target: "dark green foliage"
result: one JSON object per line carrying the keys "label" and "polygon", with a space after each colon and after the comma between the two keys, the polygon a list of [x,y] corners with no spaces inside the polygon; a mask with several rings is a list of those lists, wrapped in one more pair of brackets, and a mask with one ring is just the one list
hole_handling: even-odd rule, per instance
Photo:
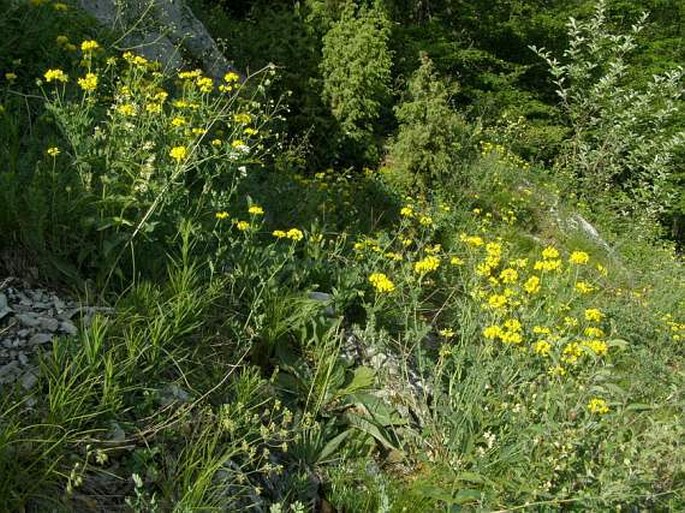
{"label": "dark green foliage", "polygon": [[456,184],[455,176],[459,173],[459,167],[472,148],[471,139],[473,131],[462,117],[450,107],[450,96],[456,92],[456,87],[438,76],[430,59],[423,54],[420,68],[410,78],[407,89],[406,99],[396,107],[395,111],[399,125],[398,133],[391,146],[388,158],[389,165],[395,168],[402,174],[407,174],[413,177],[413,185],[422,188],[430,187],[449,181]]}

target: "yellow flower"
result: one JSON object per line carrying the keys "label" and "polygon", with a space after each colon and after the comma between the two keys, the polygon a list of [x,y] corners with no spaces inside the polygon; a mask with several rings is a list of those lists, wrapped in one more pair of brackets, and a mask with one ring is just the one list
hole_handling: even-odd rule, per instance
{"label": "yellow flower", "polygon": [[540,290],[540,278],[534,275],[529,278],[524,284],[523,288],[527,293],[532,295],[538,293]]}
{"label": "yellow flower", "polygon": [[391,280],[383,273],[372,273],[368,279],[377,292],[382,293],[387,293],[391,292],[395,290],[395,286]]}
{"label": "yellow flower", "polygon": [[241,124],[246,124],[250,123],[251,119],[251,118],[250,114],[246,113],[235,113],[233,117],[234,121]]}
{"label": "yellow flower", "polygon": [[247,148],[247,146],[244,141],[238,139],[231,141],[231,144],[232,148],[237,149],[243,150]]}
{"label": "yellow flower", "polygon": [[504,343],[519,344],[524,340],[521,333],[513,331],[507,331],[502,334],[500,338]]}
{"label": "yellow flower", "polygon": [[211,145],[217,147],[221,146],[222,142],[221,139],[216,138],[218,139],[214,139],[211,141]]}
{"label": "yellow flower", "polygon": [[586,320],[590,322],[599,322],[603,319],[604,315],[599,309],[594,308],[592,309],[586,309],[584,313],[585,317]]}
{"label": "yellow flower", "polygon": [[58,2],[53,4],[53,9],[56,11],[66,12],[69,8],[68,5],[65,4],[61,2]]}
{"label": "yellow flower", "polygon": [[569,258],[569,263],[579,265],[586,265],[589,261],[589,257],[588,253],[581,251],[573,251]]}
{"label": "yellow flower", "polygon": [[286,236],[288,238],[295,241],[299,241],[303,239],[304,236],[302,231],[296,228],[291,228],[291,229],[287,231]]}
{"label": "yellow flower", "polygon": [[454,337],[455,333],[452,329],[447,328],[445,329],[439,330],[439,335],[445,338],[450,338]]}
{"label": "yellow flower", "polygon": [[87,92],[91,92],[95,90],[98,84],[98,78],[96,74],[88,72],[83,78],[78,79],[78,84],[83,90]]}
{"label": "yellow flower", "polygon": [[561,269],[561,260],[557,259],[547,259],[549,260],[536,261],[534,265],[534,270],[538,271],[542,270],[543,271],[557,271]]}
{"label": "yellow flower", "polygon": [[545,340],[541,340],[536,342],[533,348],[535,353],[541,356],[549,356],[551,349],[551,344]]}
{"label": "yellow flower", "polygon": [[153,114],[161,113],[162,109],[162,105],[157,103],[148,103],[150,104],[146,104],[145,108],[146,112]]}
{"label": "yellow flower", "polygon": [[468,245],[475,247],[481,246],[485,245],[483,239],[479,236],[468,236],[464,233],[460,234],[460,240]]}
{"label": "yellow flower", "polygon": [[550,328],[543,326],[537,325],[533,327],[533,333],[538,334],[550,334],[551,332]]}
{"label": "yellow flower", "polygon": [[246,221],[242,221],[242,220],[236,222],[236,228],[240,231],[245,231],[249,229],[250,227],[250,223]]}
{"label": "yellow flower", "polygon": [[547,372],[549,376],[556,377],[560,377],[566,375],[566,369],[560,365],[555,365],[557,366],[550,367]]}
{"label": "yellow flower", "polygon": [[130,64],[142,67],[148,64],[148,60],[145,58],[128,51],[121,56]]}
{"label": "yellow flower", "polygon": [[212,92],[214,86],[212,78],[207,77],[200,77],[195,81],[201,93],[208,93]]}
{"label": "yellow flower", "polygon": [[553,246],[549,246],[544,249],[542,253],[543,259],[549,260],[556,259],[559,257],[559,251],[555,248]]}
{"label": "yellow flower", "polygon": [[413,217],[414,213],[414,209],[410,206],[404,206],[400,211],[400,215],[404,217],[409,217],[407,218]]}
{"label": "yellow flower", "polygon": [[251,127],[246,127],[243,131],[243,133],[249,136],[256,135],[258,132],[259,131]]}
{"label": "yellow flower", "polygon": [[56,38],[56,44],[60,46],[66,45],[69,41],[68,37],[65,35],[58,35]]}
{"label": "yellow flower", "polygon": [[225,82],[230,83],[235,82],[239,80],[239,75],[236,73],[231,71],[231,72],[226,73],[223,78]]}
{"label": "yellow flower", "polygon": [[134,105],[129,103],[118,105],[116,111],[118,112],[124,116],[131,117],[129,116],[134,116],[136,112],[136,109]]}
{"label": "yellow flower", "polygon": [[591,338],[600,338],[604,337],[605,334],[603,330],[599,328],[590,326],[592,327],[587,327],[584,331],[584,335]]}
{"label": "yellow flower", "polygon": [[440,259],[435,256],[428,256],[423,259],[419,261],[414,264],[414,271],[419,274],[425,274],[429,272],[437,270],[440,265]]}
{"label": "yellow flower", "polygon": [[215,216],[217,220],[223,220],[228,218],[229,216],[229,214],[225,211],[220,211],[215,213]]}
{"label": "yellow flower", "polygon": [[580,344],[576,342],[569,342],[564,348],[562,354],[562,361],[566,363],[575,364],[583,354],[582,348]]}
{"label": "yellow flower", "polygon": [[187,148],[184,146],[176,146],[171,149],[169,153],[170,157],[179,162],[184,159],[185,159],[188,153]]}
{"label": "yellow flower", "polygon": [[54,158],[58,156],[61,152],[59,148],[55,147],[51,147],[47,149],[46,153],[50,156]]}
{"label": "yellow flower", "polygon": [[579,281],[575,283],[574,287],[577,292],[581,294],[587,294],[593,292],[594,288],[591,284],[585,281]]}
{"label": "yellow flower", "polygon": [[433,224],[433,221],[431,217],[427,215],[422,215],[419,219],[419,223],[423,226],[429,226]]}
{"label": "yellow flower", "polygon": [[85,53],[92,52],[96,50],[100,47],[96,40],[86,40],[81,43],[81,50]]}
{"label": "yellow flower", "polygon": [[601,275],[605,277],[608,275],[608,271],[607,268],[600,264],[597,264],[596,267],[598,271]]}
{"label": "yellow flower", "polygon": [[500,274],[500,278],[504,284],[510,284],[515,283],[518,279],[518,272],[511,268],[505,268]]}
{"label": "yellow flower", "polygon": [[175,116],[171,121],[171,125],[174,127],[180,127],[186,124],[187,123],[185,118],[181,116]]}
{"label": "yellow flower", "polygon": [[49,82],[57,81],[65,83],[68,81],[68,76],[65,72],[60,69],[50,69],[45,72],[44,76],[47,83],[51,83]]}
{"label": "yellow flower", "polygon": [[287,235],[285,231],[281,230],[274,230],[272,233],[273,236],[277,238],[285,238]]}
{"label": "yellow flower", "polygon": [[497,325],[490,325],[483,329],[483,334],[484,338],[492,340],[497,338],[501,338],[503,334],[503,331],[501,327]]}
{"label": "yellow flower", "polygon": [[600,340],[592,339],[594,340],[589,340],[584,343],[592,352],[598,356],[605,355],[608,351],[608,346],[606,342]]}
{"label": "yellow flower", "polygon": [[9,72],[5,74],[5,78],[8,82],[12,82],[17,79],[17,75],[16,74],[12,72]]}
{"label": "yellow flower", "polygon": [[609,408],[607,403],[604,399],[595,397],[590,400],[587,405],[588,410],[592,413],[601,415],[605,414],[609,412]]}
{"label": "yellow flower", "polygon": [[453,256],[450,260],[450,264],[454,266],[460,266],[465,264],[464,260],[459,257],[455,256]]}
{"label": "yellow flower", "polygon": [[249,214],[254,215],[263,215],[264,211],[262,207],[258,205],[253,205],[249,207],[248,212]]}
{"label": "yellow flower", "polygon": [[505,321],[503,325],[508,330],[514,332],[519,332],[522,330],[522,326],[521,322],[517,319],[512,318]]}
{"label": "yellow flower", "polygon": [[506,296],[502,295],[494,294],[489,297],[487,303],[490,308],[494,310],[503,309],[506,305],[508,300]]}

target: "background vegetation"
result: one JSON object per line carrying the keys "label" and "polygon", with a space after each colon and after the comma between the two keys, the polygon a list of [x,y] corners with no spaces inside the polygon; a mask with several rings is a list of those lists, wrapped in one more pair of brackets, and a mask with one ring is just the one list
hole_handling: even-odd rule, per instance
{"label": "background vegetation", "polygon": [[677,511],[685,508],[685,396],[685,277],[681,253],[685,235],[683,74],[685,6],[675,0],[593,2],[354,0],[191,2],[236,68],[217,81],[189,64],[171,73],[127,47],[68,2],[0,0],[0,241],[0,276],[14,274],[114,308],[41,356],[38,383],[31,391],[3,388],[0,400],[0,496],[6,511],[538,511]]}

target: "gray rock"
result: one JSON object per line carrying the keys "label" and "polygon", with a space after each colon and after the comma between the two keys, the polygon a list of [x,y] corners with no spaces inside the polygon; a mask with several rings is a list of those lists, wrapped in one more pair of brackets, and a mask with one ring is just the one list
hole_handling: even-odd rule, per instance
{"label": "gray rock", "polygon": [[57,319],[44,317],[39,319],[39,327],[43,330],[53,332],[57,331],[59,327],[59,322]]}
{"label": "gray rock", "polygon": [[20,314],[15,317],[25,326],[33,328],[34,327],[38,327],[40,324],[40,319],[34,314],[26,313],[28,314]]}
{"label": "gray rock", "polygon": [[23,374],[21,378],[21,384],[25,390],[29,390],[34,387],[38,380],[37,376],[33,372],[28,372]]}
{"label": "gray rock", "polygon": [[0,382],[8,382],[16,373],[19,369],[19,363],[16,361],[10,361],[9,363],[1,367],[0,368]]}
{"label": "gray rock", "polygon": [[29,344],[33,346],[45,344],[51,342],[53,339],[53,335],[48,333],[38,333],[30,337]]}
{"label": "gray rock", "polygon": [[23,351],[19,351],[17,358],[22,365],[26,366],[28,363],[28,358],[27,356]]}
{"label": "gray rock", "polygon": [[9,307],[7,297],[4,293],[0,293],[0,320],[1,320],[8,315],[14,311]]}
{"label": "gray rock", "polygon": [[71,336],[74,336],[78,334],[78,329],[75,324],[70,321],[63,321],[59,323],[59,330],[62,332]]}

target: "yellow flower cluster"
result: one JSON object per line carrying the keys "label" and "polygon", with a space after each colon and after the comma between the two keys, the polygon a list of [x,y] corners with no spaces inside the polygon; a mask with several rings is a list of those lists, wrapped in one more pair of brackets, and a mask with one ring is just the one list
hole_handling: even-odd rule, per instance
{"label": "yellow flower cluster", "polygon": [[248,213],[252,215],[263,215],[264,211],[262,207],[258,205],[253,205],[248,208]]}
{"label": "yellow flower cluster", "polygon": [[590,400],[587,405],[588,409],[591,413],[601,415],[605,414],[609,412],[609,408],[607,403],[604,399],[595,397]]}
{"label": "yellow flower cluster", "polygon": [[68,76],[63,70],[59,69],[49,69],[44,73],[44,77],[47,83],[56,82],[60,82],[64,83],[68,82]]}
{"label": "yellow flower cluster", "polygon": [[97,88],[98,82],[98,77],[96,74],[89,72],[82,78],[78,78],[78,84],[84,91],[88,92],[92,92]]}
{"label": "yellow flower cluster", "polygon": [[419,274],[425,274],[437,270],[440,265],[440,259],[434,255],[430,255],[418,261],[414,265],[414,271]]}
{"label": "yellow flower cluster", "polygon": [[179,162],[185,159],[188,154],[188,149],[184,146],[177,146],[172,148],[169,152],[169,156],[176,161]]}
{"label": "yellow flower cluster", "polygon": [[286,238],[290,239],[294,241],[299,241],[303,239],[304,235],[302,231],[296,228],[292,228],[287,231],[281,230],[276,230],[272,232],[272,235],[277,238]]}
{"label": "yellow flower cluster", "polygon": [[380,293],[387,293],[395,291],[395,285],[385,274],[381,273],[372,273],[368,279],[376,291]]}
{"label": "yellow flower cluster", "polygon": [[86,40],[81,43],[81,51],[85,53],[91,53],[99,49],[101,47],[100,46],[97,41],[93,40]]}

